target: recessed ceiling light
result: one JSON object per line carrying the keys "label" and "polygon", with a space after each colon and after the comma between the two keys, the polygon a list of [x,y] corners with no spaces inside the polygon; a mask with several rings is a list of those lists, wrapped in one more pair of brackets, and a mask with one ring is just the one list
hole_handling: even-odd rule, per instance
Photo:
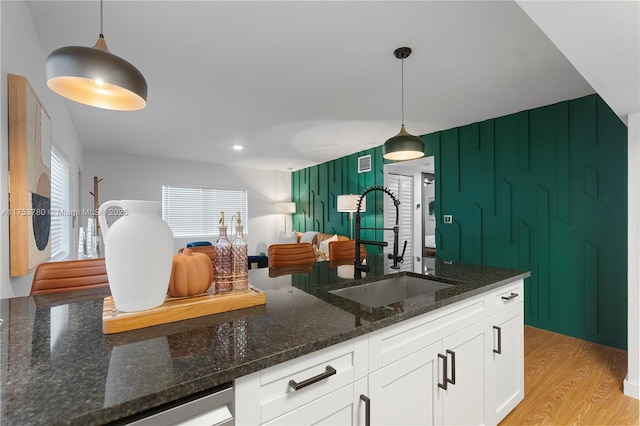
{"label": "recessed ceiling light", "polygon": [[239,151],[243,149],[243,146],[241,145],[235,145],[234,144],[233,149]]}

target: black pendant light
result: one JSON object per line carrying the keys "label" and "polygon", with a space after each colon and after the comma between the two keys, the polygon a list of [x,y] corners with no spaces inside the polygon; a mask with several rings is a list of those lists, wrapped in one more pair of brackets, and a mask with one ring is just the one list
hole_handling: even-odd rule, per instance
{"label": "black pendant light", "polygon": [[410,47],[400,47],[394,51],[395,57],[402,60],[402,124],[399,133],[386,141],[383,147],[383,158],[391,160],[402,161],[416,159],[424,156],[424,144],[421,138],[411,135],[405,130],[404,123],[404,59],[408,57],[412,51]]}
{"label": "black pendant light", "polygon": [[103,13],[101,0],[100,5],[100,34],[97,41],[93,47],[73,46],[62,47],[52,52],[47,59],[46,64],[47,85],[52,90],[60,95],[77,102],[95,107],[113,110],[130,111],[142,109],[146,106],[147,92],[147,82],[139,70],[129,62],[113,54],[108,49],[103,34]]}

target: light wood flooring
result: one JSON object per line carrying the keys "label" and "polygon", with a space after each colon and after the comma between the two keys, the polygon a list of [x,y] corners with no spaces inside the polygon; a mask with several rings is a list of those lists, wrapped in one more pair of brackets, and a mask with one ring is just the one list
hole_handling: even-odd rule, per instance
{"label": "light wood flooring", "polygon": [[525,388],[525,398],[499,425],[638,425],[640,402],[623,394],[622,385],[627,369],[627,352],[536,328],[525,326],[524,350]]}

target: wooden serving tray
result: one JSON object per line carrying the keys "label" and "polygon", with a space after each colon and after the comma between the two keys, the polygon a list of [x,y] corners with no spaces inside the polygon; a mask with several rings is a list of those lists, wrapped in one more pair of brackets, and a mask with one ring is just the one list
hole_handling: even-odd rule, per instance
{"label": "wooden serving tray", "polygon": [[260,305],[266,303],[266,294],[251,286],[247,292],[219,295],[208,293],[198,296],[182,298],[176,297],[167,297],[166,301],[160,306],[149,310],[134,312],[120,312],[116,310],[112,295],[104,298],[103,307],[102,322],[103,334],[110,334],[133,330],[188,319]]}

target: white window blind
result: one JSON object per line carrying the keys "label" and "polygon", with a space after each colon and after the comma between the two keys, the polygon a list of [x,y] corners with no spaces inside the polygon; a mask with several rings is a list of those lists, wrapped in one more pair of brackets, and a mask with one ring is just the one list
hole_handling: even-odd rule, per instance
{"label": "white window blind", "polygon": [[173,231],[175,237],[215,236],[219,234],[219,221],[223,211],[225,215],[225,224],[227,228],[227,234],[230,238],[236,231],[237,212],[240,212],[244,235],[248,233],[247,210],[247,189],[218,188],[198,186],[178,185],[163,185],[162,194],[162,210],[163,218]]}
{"label": "white window blind", "polygon": [[51,250],[51,260],[62,260],[66,258],[70,250],[69,245],[70,218],[69,213],[69,168],[67,160],[59,149],[52,143],[51,148],[51,224],[50,232]]}
{"label": "white window blind", "polygon": [[[388,187],[396,196],[400,202],[398,222],[399,228],[399,244],[398,248],[399,254],[402,254],[404,241],[407,241],[407,247],[405,252],[404,261],[400,266],[400,271],[413,271],[413,265],[412,261],[413,233],[413,178],[409,176],[394,174],[389,174]],[[393,213],[388,216],[388,220],[395,221],[395,206],[391,198],[385,196],[386,200],[385,209]],[[393,232],[385,232],[386,241],[389,243],[388,248],[390,253],[393,246]],[[395,222],[385,224],[385,227],[391,227],[395,226]]]}

